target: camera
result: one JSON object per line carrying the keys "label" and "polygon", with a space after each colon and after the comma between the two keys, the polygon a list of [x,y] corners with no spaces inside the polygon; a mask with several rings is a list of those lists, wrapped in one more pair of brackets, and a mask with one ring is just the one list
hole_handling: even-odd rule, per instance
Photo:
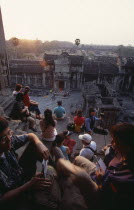
{"label": "camera", "polygon": [[100,113],[100,117],[103,118],[105,117],[105,114],[104,113]]}

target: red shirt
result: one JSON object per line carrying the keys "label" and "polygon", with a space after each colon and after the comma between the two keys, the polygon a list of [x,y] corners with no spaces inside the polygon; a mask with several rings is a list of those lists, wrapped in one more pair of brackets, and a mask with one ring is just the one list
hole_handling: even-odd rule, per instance
{"label": "red shirt", "polygon": [[73,151],[73,147],[75,146],[76,142],[74,139],[73,139],[68,138],[64,139],[64,144],[63,142],[64,146],[68,146],[70,150],[70,153],[74,152]]}
{"label": "red shirt", "polygon": [[83,117],[75,116],[74,119],[74,123],[79,126],[82,126],[83,125],[85,121],[85,117]]}
{"label": "red shirt", "polygon": [[30,98],[27,93],[25,96],[24,94],[23,100],[23,104],[24,102],[25,106],[29,107],[30,105]]}

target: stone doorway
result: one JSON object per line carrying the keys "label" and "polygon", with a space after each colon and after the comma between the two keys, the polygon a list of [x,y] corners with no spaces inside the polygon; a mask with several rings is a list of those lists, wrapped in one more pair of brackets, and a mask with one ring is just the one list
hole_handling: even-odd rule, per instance
{"label": "stone doorway", "polygon": [[59,89],[62,90],[64,89],[64,81],[59,81]]}

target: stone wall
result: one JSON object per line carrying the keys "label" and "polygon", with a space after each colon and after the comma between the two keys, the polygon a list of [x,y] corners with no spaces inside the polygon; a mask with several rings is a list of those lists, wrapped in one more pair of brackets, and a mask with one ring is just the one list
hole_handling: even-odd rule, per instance
{"label": "stone wall", "polygon": [[128,92],[134,93],[134,65],[128,65],[128,62],[122,63],[120,62],[121,67],[116,60],[117,58],[112,59],[112,58],[101,57],[90,60],[84,57],[85,56],[70,55],[67,53],[63,53],[60,55],[51,55],[45,54],[44,58],[45,62],[45,66],[43,68],[38,61],[23,61],[23,63],[18,60],[15,61],[14,64],[10,63],[10,68],[11,74],[10,78],[12,87],[17,83],[20,83],[24,85],[28,85],[34,88],[51,89],[55,91],[64,90],[64,91],[75,90],[81,90],[84,86],[85,82],[93,82],[100,87],[101,91],[102,91],[104,96],[113,96],[120,93]]}
{"label": "stone wall", "polygon": [[0,10],[0,94],[2,94],[2,90],[8,87],[9,83],[9,75],[8,60],[6,51],[5,38],[2,19],[1,8]]}
{"label": "stone wall", "polygon": [[[54,55],[45,55],[44,58],[47,65],[45,68],[45,83],[47,88],[51,88],[55,90],[56,91],[62,90],[67,91],[74,89],[81,89],[83,76],[83,63],[84,57],[82,56],[72,56],[67,53],[61,53],[63,54],[54,57]],[[48,66],[52,66],[54,67],[50,69]]]}

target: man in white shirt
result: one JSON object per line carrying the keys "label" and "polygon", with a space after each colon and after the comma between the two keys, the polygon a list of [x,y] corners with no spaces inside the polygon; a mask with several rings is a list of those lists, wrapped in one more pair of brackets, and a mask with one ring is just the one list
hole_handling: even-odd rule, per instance
{"label": "man in white shirt", "polygon": [[87,134],[83,134],[85,135],[79,135],[79,139],[82,141],[83,147],[80,151],[79,157],[80,156],[82,156],[86,158],[91,161],[93,160],[93,157],[96,151],[97,147],[95,142],[91,140],[93,139],[92,138],[91,135]]}

